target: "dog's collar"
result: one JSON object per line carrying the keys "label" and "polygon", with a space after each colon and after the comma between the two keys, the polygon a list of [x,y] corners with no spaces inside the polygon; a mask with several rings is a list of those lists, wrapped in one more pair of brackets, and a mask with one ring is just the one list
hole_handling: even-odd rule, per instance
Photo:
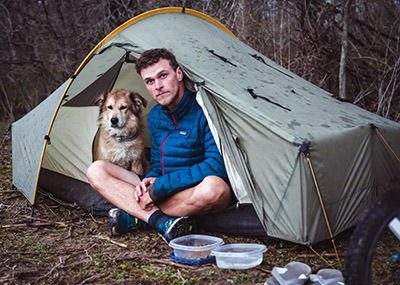
{"label": "dog's collar", "polygon": [[124,142],[133,140],[137,138],[139,134],[138,132],[135,133],[130,135],[124,136],[120,136],[114,135],[113,137],[116,141],[120,142]]}

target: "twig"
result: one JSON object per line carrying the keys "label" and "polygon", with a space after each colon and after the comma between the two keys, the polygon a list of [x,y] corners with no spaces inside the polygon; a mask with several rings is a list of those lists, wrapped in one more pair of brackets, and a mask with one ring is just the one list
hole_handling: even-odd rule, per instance
{"label": "twig", "polygon": [[162,260],[151,259],[150,261],[163,264],[176,266],[177,267],[188,269],[193,269],[193,266],[189,265],[186,265],[178,263],[172,261],[168,261]]}
{"label": "twig", "polygon": [[[318,257],[317,255],[313,254],[300,254],[295,257],[302,258],[309,258]],[[323,255],[321,256],[330,257],[336,257],[336,254],[334,253],[324,253],[320,255]],[[345,255],[343,254],[339,254],[340,257],[342,257]]]}
{"label": "twig", "polygon": [[84,280],[80,283],[78,284],[81,285],[86,284],[88,282],[96,279],[99,278],[103,277],[108,275],[108,273],[104,273],[100,274],[94,275]]}
{"label": "twig", "polygon": [[74,267],[78,265],[85,264],[90,262],[93,260],[81,260],[83,261],[78,261],[67,265],[63,265],[62,267],[63,269],[66,268]]}
{"label": "twig", "polygon": [[176,271],[178,272],[178,276],[180,277],[183,282],[183,284],[186,284],[187,280],[183,277],[179,269]]}
{"label": "twig", "polygon": [[12,199],[21,197],[21,195],[20,194],[17,194],[9,196],[2,198],[6,200],[11,200]]}
{"label": "twig", "polygon": [[124,248],[128,248],[128,246],[126,244],[120,243],[110,239],[109,237],[105,237],[100,235],[96,236],[94,236],[100,239],[106,240],[116,245]]}
{"label": "twig", "polygon": [[269,270],[262,268],[257,268],[261,271],[266,273],[270,273],[273,271]]}
{"label": "twig", "polygon": [[97,223],[97,221],[92,214],[93,213],[89,213],[90,216],[95,223]]}
{"label": "twig", "polygon": [[64,240],[70,238],[71,238],[72,234],[72,232],[73,226],[70,226],[68,233],[66,237],[61,240]]}
{"label": "twig", "polygon": [[93,245],[86,249],[84,249],[85,252],[88,257],[89,257],[89,258],[91,262],[93,260],[92,256],[90,256],[88,251],[96,245],[94,243]]}
{"label": "twig", "polygon": [[0,192],[5,193],[15,193],[18,191],[14,190],[3,190]]}
{"label": "twig", "polygon": [[1,225],[0,228],[5,228],[3,229],[9,228],[13,228],[30,227],[38,227],[54,225],[54,223],[50,222],[51,223],[34,222],[36,223],[25,224],[27,223],[19,224]]}
{"label": "twig", "polygon": [[37,282],[45,278],[51,274],[55,269],[59,267],[65,263],[65,260],[69,258],[69,256],[68,256],[64,259],[61,255],[59,258],[60,262],[55,265],[50,271],[43,276],[37,279],[36,278],[36,282]]}
{"label": "twig", "polygon": [[58,222],[47,220],[42,218],[27,216],[26,215],[24,216],[23,217],[29,220],[35,220],[45,222],[49,222],[54,224],[59,225],[63,227],[67,227],[70,226],[70,225],[64,222]]}

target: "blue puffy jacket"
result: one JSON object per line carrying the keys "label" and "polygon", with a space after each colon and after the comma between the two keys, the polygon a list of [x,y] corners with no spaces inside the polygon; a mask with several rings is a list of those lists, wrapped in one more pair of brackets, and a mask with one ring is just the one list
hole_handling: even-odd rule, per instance
{"label": "blue puffy jacket", "polygon": [[206,177],[212,175],[219,176],[227,181],[227,176],[223,160],[216,145],[203,111],[195,99],[195,95],[186,91],[181,101],[173,111],[164,108],[160,105],[156,105],[150,112],[148,118],[148,123],[151,140],[151,170],[145,177],[157,177],[154,184],[149,190],[150,197],[156,202],[177,192],[200,183]]}

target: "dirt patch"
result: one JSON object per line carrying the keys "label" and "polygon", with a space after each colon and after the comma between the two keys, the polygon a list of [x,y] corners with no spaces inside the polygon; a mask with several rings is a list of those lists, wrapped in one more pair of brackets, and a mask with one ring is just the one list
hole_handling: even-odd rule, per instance
{"label": "dirt patch", "polygon": [[110,236],[107,218],[94,216],[80,209],[61,206],[43,195],[38,194],[34,217],[38,218],[28,227],[31,206],[20,192],[12,188],[11,148],[9,138],[2,138],[0,172],[1,170],[0,196],[0,283],[5,284],[91,284],[95,283],[152,284],[263,284],[269,277],[273,266],[283,266],[292,260],[308,263],[314,272],[327,266],[325,260],[341,271],[350,233],[345,233],[335,240],[342,264],[338,264],[330,242],[323,242],[313,247],[323,258],[316,255],[307,247],[276,240],[262,241],[249,238],[230,236],[217,233],[205,233],[223,238],[226,243],[244,242],[261,243],[265,242],[269,250],[265,253],[262,264],[249,270],[230,270],[220,269],[214,264],[193,266],[176,263],[168,258],[172,250],[153,230],[138,231],[116,238]]}

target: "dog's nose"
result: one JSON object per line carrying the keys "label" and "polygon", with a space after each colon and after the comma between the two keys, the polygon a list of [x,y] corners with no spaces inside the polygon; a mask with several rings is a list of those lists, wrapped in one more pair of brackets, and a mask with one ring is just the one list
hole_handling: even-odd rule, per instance
{"label": "dog's nose", "polygon": [[114,117],[112,117],[110,121],[111,121],[111,124],[113,127],[117,125],[118,121],[118,118]]}

